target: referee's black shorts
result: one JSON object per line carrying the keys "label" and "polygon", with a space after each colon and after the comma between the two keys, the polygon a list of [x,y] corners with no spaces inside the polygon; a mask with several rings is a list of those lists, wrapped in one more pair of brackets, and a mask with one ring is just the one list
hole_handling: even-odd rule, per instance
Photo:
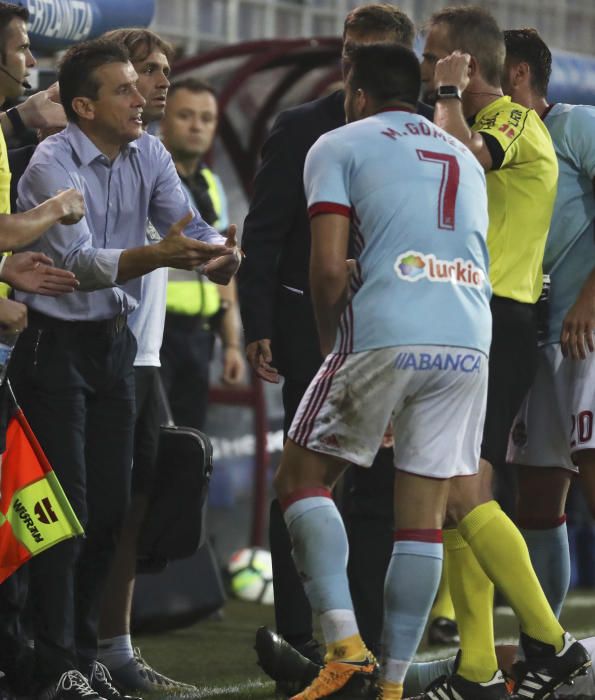
{"label": "referee's black shorts", "polygon": [[480,457],[490,462],[495,469],[505,462],[509,431],[524,398],[534,378],[537,354],[537,325],[536,306],[502,297],[494,296],[491,302],[493,332],[490,352],[487,409]]}

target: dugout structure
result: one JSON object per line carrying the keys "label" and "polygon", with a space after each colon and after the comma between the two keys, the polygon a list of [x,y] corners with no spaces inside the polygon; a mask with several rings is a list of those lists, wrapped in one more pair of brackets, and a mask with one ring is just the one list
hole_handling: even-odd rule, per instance
{"label": "dugout structure", "polygon": [[245,195],[250,198],[253,177],[259,160],[260,151],[272,119],[280,110],[320,97],[341,79],[340,64],[341,42],[340,38],[315,38],[309,39],[255,41],[221,47],[177,63],[174,67],[174,79],[181,79],[195,75],[207,80],[217,90],[220,113],[219,137],[231,161]]}

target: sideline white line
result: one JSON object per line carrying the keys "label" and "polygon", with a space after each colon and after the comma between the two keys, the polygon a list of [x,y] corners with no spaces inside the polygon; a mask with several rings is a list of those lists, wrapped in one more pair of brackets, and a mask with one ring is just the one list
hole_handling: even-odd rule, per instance
{"label": "sideline white line", "polygon": [[[270,691],[272,697],[274,693],[274,681],[251,680],[241,683],[237,683],[226,686],[213,687],[211,686],[200,688],[198,693],[192,694],[192,698],[231,697],[245,694],[251,691],[265,690]],[[181,696],[170,696],[179,698]]]}

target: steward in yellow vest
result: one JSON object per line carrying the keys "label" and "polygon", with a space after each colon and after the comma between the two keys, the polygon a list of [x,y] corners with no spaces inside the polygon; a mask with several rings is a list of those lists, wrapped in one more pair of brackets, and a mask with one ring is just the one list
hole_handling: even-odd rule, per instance
{"label": "steward in yellow vest", "polygon": [[[168,314],[174,314],[190,318],[206,327],[211,329],[211,323],[222,309],[221,299],[217,286],[197,272],[173,269],[169,269],[166,309]],[[226,198],[219,178],[207,166],[201,166],[193,178],[180,177],[186,187],[205,221],[223,233],[227,229],[228,223]]]}

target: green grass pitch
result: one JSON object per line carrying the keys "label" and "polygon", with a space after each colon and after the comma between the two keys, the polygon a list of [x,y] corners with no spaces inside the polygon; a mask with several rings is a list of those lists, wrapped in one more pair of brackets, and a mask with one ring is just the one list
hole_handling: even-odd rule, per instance
{"label": "green grass pitch", "polygon": [[[275,698],[274,685],[256,664],[256,657],[253,648],[254,634],[259,625],[273,626],[273,608],[231,599],[224,606],[222,620],[213,619],[200,622],[191,627],[157,635],[137,636],[133,642],[140,646],[143,655],[157,670],[176,679],[195,684],[200,690],[198,698],[228,698],[236,700],[266,700]],[[574,592],[570,595],[562,615],[562,623],[577,637],[595,636],[595,590]],[[516,636],[518,627],[510,609],[495,612],[496,639],[512,643]],[[436,652],[424,646],[420,650],[420,657],[427,660],[438,655],[446,657],[457,650],[440,648]],[[151,699],[162,700],[157,696],[152,694]]]}

